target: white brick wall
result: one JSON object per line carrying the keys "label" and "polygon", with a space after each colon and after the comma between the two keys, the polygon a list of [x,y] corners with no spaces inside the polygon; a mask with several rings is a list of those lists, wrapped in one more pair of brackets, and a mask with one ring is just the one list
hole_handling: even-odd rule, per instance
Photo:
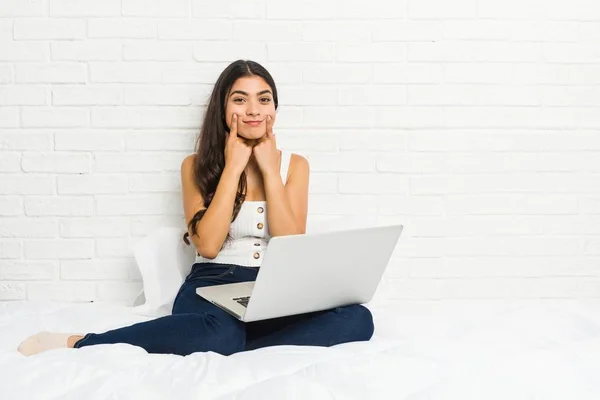
{"label": "white brick wall", "polygon": [[378,293],[378,299],[600,297],[600,6],[596,1],[486,0],[380,0],[324,1],[239,0],[224,2],[197,0],[1,0],[0,5],[0,300],[36,299],[131,302],[142,284],[130,251],[133,242],[158,226],[183,226],[179,173],[180,160],[191,152],[206,101],[220,70],[236,58],[250,58],[265,64],[279,85],[281,106],[276,129],[279,146],[306,155],[311,161],[310,218],[363,215],[381,222],[402,222],[406,228]]}

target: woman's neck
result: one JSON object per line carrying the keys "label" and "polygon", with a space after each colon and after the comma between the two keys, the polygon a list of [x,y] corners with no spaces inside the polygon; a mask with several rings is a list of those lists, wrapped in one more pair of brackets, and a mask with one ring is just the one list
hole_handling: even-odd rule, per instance
{"label": "woman's neck", "polygon": [[249,159],[245,170],[247,174],[255,175],[259,175],[260,173],[260,169],[257,162],[255,157],[253,153]]}

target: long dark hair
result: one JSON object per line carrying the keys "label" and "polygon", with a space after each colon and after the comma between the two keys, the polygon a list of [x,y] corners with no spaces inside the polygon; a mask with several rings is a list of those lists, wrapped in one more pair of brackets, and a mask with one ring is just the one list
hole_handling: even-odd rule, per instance
{"label": "long dark hair", "polygon": [[[194,182],[202,195],[205,207],[208,208],[213,198],[225,165],[225,157],[224,153],[226,142],[226,135],[229,131],[225,118],[225,108],[228,94],[237,79],[250,76],[258,76],[265,80],[272,90],[275,110],[278,106],[278,97],[275,83],[271,75],[263,66],[256,62],[248,60],[237,60],[229,65],[220,75],[212,91],[204,117],[203,123],[195,144],[195,157],[193,166]],[[246,197],[247,185],[246,172],[241,173],[232,214],[232,222],[235,220]],[[206,208],[197,212],[188,224],[188,231],[197,236],[197,224],[205,214]],[[184,242],[189,245],[189,234],[187,231],[183,237]],[[228,233],[226,241],[231,239]]]}

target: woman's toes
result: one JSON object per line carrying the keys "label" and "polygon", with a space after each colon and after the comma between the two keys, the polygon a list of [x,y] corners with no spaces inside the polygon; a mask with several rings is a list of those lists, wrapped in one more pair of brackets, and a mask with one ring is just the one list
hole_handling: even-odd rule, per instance
{"label": "woman's toes", "polygon": [[55,333],[44,331],[31,336],[25,340],[18,346],[17,350],[24,355],[29,356],[47,350],[59,348],[67,348],[67,341],[71,334],[65,333]]}
{"label": "woman's toes", "polygon": [[31,336],[26,339],[18,346],[17,350],[24,355],[28,356],[39,352],[39,336],[42,332]]}

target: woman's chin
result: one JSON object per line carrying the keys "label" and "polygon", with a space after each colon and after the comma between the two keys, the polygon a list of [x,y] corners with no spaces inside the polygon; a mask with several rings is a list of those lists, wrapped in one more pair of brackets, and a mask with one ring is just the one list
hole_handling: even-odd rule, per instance
{"label": "woman's chin", "polygon": [[249,131],[251,132],[238,132],[238,136],[242,137],[249,140],[256,140],[261,138],[264,136],[264,132],[255,132]]}

